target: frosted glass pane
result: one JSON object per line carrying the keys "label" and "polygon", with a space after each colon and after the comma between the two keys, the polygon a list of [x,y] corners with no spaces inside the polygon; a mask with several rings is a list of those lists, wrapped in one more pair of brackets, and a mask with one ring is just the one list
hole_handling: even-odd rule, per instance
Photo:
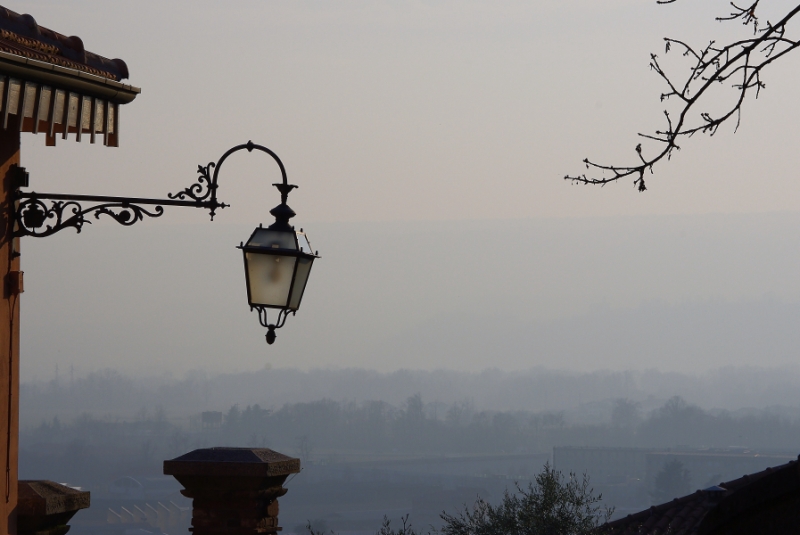
{"label": "frosted glass pane", "polygon": [[297,235],[297,239],[300,252],[301,251],[309,254],[313,254],[311,247],[306,235],[298,232]]}
{"label": "frosted glass pane", "polygon": [[255,304],[275,306],[286,306],[291,285],[294,268],[296,261],[296,257],[245,253],[247,261],[251,303]]}
{"label": "frosted glass pane", "polygon": [[296,310],[299,306],[310,271],[312,264],[313,258],[309,258],[299,257],[298,260],[297,270],[291,298],[289,305],[289,309]]}
{"label": "frosted glass pane", "polygon": [[284,232],[271,230],[264,228],[260,228],[255,230],[253,234],[246,244],[249,246],[288,249],[296,250],[295,236],[295,232]]}

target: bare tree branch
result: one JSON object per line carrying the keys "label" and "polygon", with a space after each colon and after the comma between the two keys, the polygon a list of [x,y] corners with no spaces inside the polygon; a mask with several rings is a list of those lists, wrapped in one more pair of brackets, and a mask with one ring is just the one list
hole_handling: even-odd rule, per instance
{"label": "bare tree branch", "polygon": [[[742,7],[731,1],[732,14],[715,19],[721,21],[739,21],[745,26],[753,26],[753,37],[719,45],[713,41],[704,47],[697,49],[678,39],[665,38],[665,54],[676,48],[693,61],[688,74],[679,84],[662,67],[657,55],[651,54],[650,68],[665,82],[667,89],[660,97],[663,102],[674,98],[681,102],[674,121],[667,110],[664,111],[667,125],[665,130],[657,130],[652,134],[638,134],[643,138],[660,145],[651,157],[644,156],[641,142],[635,148],[639,163],[628,165],[610,165],[584,159],[588,174],[564,176],[565,180],[575,183],[602,185],[629,177],[640,191],[645,191],[645,173],[653,174],[654,165],[665,158],[669,160],[675,150],[680,150],[678,140],[699,133],[714,135],[722,124],[735,116],[735,130],[739,128],[742,106],[751,91],[756,99],[763,88],[762,71],[768,66],[800,46],[800,38],[787,37],[787,25],[800,11],[800,5],[795,6],[774,25],[768,21],[762,27],[756,13],[760,0],[754,0],[752,4]],[[698,108],[710,99],[704,97],[715,85],[728,83],[736,96],[731,105],[722,113],[716,115]],[[678,0],[657,0],[658,5],[673,3]]]}

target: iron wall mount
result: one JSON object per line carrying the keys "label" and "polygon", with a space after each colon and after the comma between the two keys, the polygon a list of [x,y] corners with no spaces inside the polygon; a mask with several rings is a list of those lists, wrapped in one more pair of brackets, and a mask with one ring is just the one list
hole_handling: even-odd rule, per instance
{"label": "iron wall mount", "polygon": [[[249,142],[235,146],[224,153],[216,163],[212,162],[205,166],[199,165],[197,181],[178,193],[168,193],[166,199],[140,198],[29,192],[20,190],[29,185],[28,175],[24,168],[13,168],[11,178],[15,193],[14,212],[15,236],[48,237],[67,228],[74,228],[79,234],[84,224],[92,224],[91,216],[97,219],[104,215],[125,226],[131,226],[147,217],[156,218],[163,215],[165,206],[180,206],[207,209],[213,222],[217,210],[230,206],[217,198],[218,177],[222,164],[231,154],[245,149],[249,152],[256,150],[269,154],[280,167],[282,182],[273,184],[281,194],[281,204],[270,211],[277,221],[270,228],[292,228],[288,222],[296,214],[286,205],[288,194],[297,186],[288,184],[285,167],[279,157],[267,147]],[[274,323],[269,323],[267,306],[250,306],[258,312],[260,323],[268,330],[266,337],[269,344],[274,343],[276,336],[275,330],[283,326],[290,312],[288,308],[280,309]]]}
{"label": "iron wall mount", "polygon": [[245,149],[249,152],[256,150],[269,154],[276,162],[281,170],[282,183],[274,185],[280,189],[285,201],[284,189],[297,187],[288,185],[285,168],[279,157],[268,148],[249,141],[226,151],[216,163],[212,162],[205,166],[198,165],[198,177],[195,183],[176,193],[168,193],[166,198],[142,198],[27,192],[16,189],[14,214],[15,236],[47,237],[67,228],[73,228],[80,233],[83,225],[92,223],[90,216],[98,219],[103,215],[108,216],[121,225],[130,226],[148,217],[157,218],[164,214],[164,206],[182,206],[209,210],[212,222],[217,210],[231,206],[218,200],[217,195],[219,170],[224,162],[231,154]]}

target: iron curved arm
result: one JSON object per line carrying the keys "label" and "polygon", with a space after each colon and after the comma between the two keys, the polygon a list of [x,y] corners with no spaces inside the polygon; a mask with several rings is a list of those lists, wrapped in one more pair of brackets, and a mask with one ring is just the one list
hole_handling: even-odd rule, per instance
{"label": "iron curved arm", "polygon": [[[281,193],[281,205],[280,214],[273,213],[277,219],[282,219],[286,222],[294,215],[286,205],[289,192],[299,186],[288,183],[286,170],[284,164],[275,152],[263,145],[255,144],[250,140],[245,144],[241,144],[233,147],[224,153],[216,163],[208,165],[214,167],[213,175],[209,182],[210,200],[212,207],[217,205],[224,207],[224,203],[218,203],[216,194],[218,187],[218,177],[221,166],[228,157],[234,153],[246,149],[249,153],[255,149],[265,153],[272,157],[279,167],[281,172],[282,182],[273,184]],[[212,208],[211,213],[212,221],[214,216],[214,209]]]}
{"label": "iron curved arm", "polygon": [[[198,165],[198,179],[188,187],[176,193],[168,193],[166,199],[105,196],[26,192],[20,191],[19,187],[27,187],[27,183],[16,185],[14,218],[18,227],[15,236],[46,237],[71,226],[79,232],[84,224],[92,223],[87,217],[92,214],[97,218],[101,215],[109,215],[119,223],[128,226],[140,221],[145,217],[160,217],[163,213],[163,206],[183,206],[209,210],[212,222],[218,209],[227,208],[227,204],[218,200],[217,195],[219,170],[225,160],[233,153],[245,149],[249,151],[258,150],[271,156],[281,169],[282,183],[273,184],[281,193],[282,203],[269,212],[276,217],[275,225],[283,229],[290,227],[288,222],[295,214],[286,204],[289,192],[298,186],[288,184],[285,166],[278,156],[268,148],[249,141],[227,150],[216,163],[212,162],[205,166]],[[97,203],[85,208],[80,203]],[[151,211],[141,206],[156,206]]]}
{"label": "iron curved arm", "polygon": [[[238,151],[245,149],[251,152],[256,149],[270,155],[276,162],[280,169],[282,177],[282,185],[289,186],[286,173],[285,166],[276,153],[264,146],[248,141],[247,143],[235,146],[224,153],[220,158],[215,165],[212,181],[212,187],[216,190],[218,175],[220,168],[226,159],[232,154]],[[214,197],[214,193],[212,193],[212,198]],[[292,186],[293,188],[298,186]]]}

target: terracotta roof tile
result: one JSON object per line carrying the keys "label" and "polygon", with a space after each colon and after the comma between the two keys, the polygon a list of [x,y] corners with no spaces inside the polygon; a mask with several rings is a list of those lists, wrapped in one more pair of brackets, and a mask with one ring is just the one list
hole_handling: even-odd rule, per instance
{"label": "terracotta roof tile", "polygon": [[605,524],[601,528],[601,533],[613,535],[696,535],[703,522],[718,524],[730,515],[732,511],[741,511],[770,499],[776,499],[789,494],[797,494],[800,490],[800,467],[797,460],[786,464],[742,477],[705,490],[699,490],[694,493]]}
{"label": "terracotta roof tile", "polygon": [[128,68],[122,59],[109,59],[85,50],[81,39],[76,36],[67,37],[52,30],[38,25],[33,17],[27,14],[19,14],[0,6],[0,50],[9,53],[81,71],[118,81],[129,77]]}

